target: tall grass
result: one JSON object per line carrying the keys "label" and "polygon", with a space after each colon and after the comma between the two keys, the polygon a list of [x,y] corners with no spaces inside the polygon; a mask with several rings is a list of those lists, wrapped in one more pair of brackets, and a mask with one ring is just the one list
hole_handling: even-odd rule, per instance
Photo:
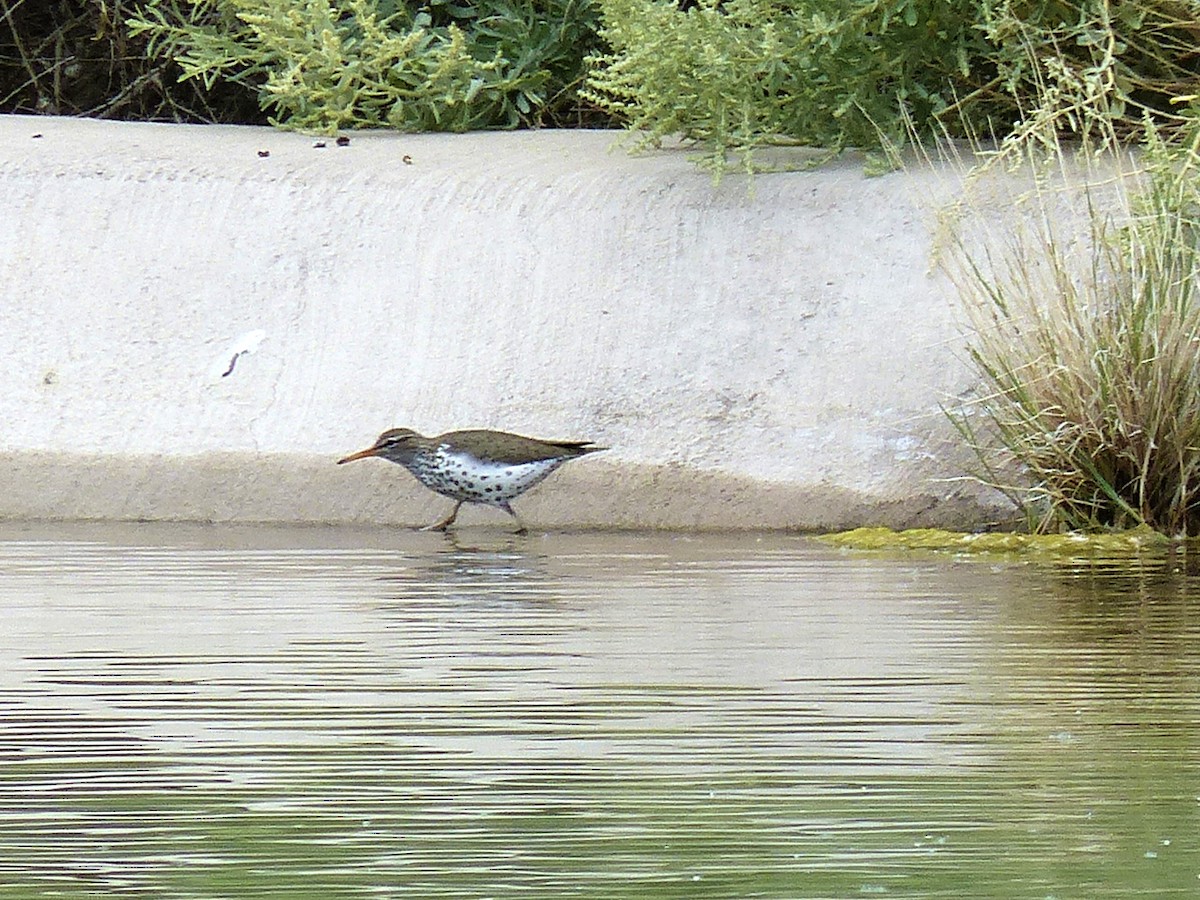
{"label": "tall grass", "polygon": [[[952,413],[952,420],[977,449],[985,478],[1004,491],[1024,510],[1034,531],[1105,530],[1145,525],[1170,535],[1200,535],[1200,300],[1196,289],[1200,266],[1200,132],[1168,143],[1148,124],[1143,148],[1132,154],[1101,154],[1028,144],[1024,161],[1034,177],[1023,220],[1001,242],[976,241],[961,227],[944,261],[964,297],[970,330],[969,355],[985,387],[974,401]],[[1071,195],[1082,204],[1072,211]]]}

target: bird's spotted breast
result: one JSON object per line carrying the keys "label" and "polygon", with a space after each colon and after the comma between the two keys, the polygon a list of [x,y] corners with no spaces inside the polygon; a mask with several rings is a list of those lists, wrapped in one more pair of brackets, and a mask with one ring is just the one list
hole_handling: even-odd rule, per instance
{"label": "bird's spotted breast", "polygon": [[407,467],[420,482],[432,490],[456,500],[498,505],[512,500],[544,479],[563,463],[565,459],[549,459],[526,463],[512,464],[488,460],[481,460],[469,454],[454,450],[443,444],[434,450],[417,454]]}

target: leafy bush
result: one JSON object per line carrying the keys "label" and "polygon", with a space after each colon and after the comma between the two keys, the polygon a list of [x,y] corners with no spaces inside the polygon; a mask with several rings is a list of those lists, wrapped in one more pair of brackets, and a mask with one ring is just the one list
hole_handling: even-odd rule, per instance
{"label": "leafy bush", "polygon": [[943,0],[873,0],[852,5],[808,0],[704,0],[681,12],[671,0],[599,0],[603,16],[601,32],[612,51],[595,58],[596,69],[589,76],[587,96],[643,134],[643,144],[676,134],[705,143],[713,152],[709,162],[721,166],[725,150],[741,151],[750,166],[754,148],[786,143],[832,148],[879,145],[880,132],[898,140],[905,132],[903,110],[908,106],[922,122],[943,112],[955,102],[954,88],[967,80],[985,45],[972,5]]}
{"label": "leafy bush", "polygon": [[942,131],[1004,135],[1015,127],[1031,136],[1042,132],[1024,123],[1052,118],[1061,134],[1115,121],[1118,136],[1137,130],[1146,111],[1164,125],[1187,117],[1170,102],[1176,95],[1200,92],[1200,62],[1193,48],[1200,29],[1200,3],[1171,0],[980,0],[971,4],[940,0],[864,0],[850,4],[825,0],[701,0],[680,10],[671,0],[601,0],[601,33],[612,49],[596,58],[586,93],[593,102],[625,119],[643,135],[642,145],[676,133],[700,141],[710,149],[709,163],[721,167],[727,151],[739,152],[750,167],[755,149],[784,142],[828,148],[875,147],[905,138],[909,118],[921,137]]}
{"label": "leafy bush", "polygon": [[[234,86],[218,84],[205,91],[198,82],[177,83],[178,69],[170,60],[148,58],[145,41],[132,35],[125,21],[142,6],[137,0],[0,0],[0,111],[169,121],[245,121],[261,119],[253,96]],[[164,14],[180,18],[185,14],[178,3],[163,3]]]}
{"label": "leafy bush", "polygon": [[151,51],[176,59],[187,79],[199,79],[208,87],[223,79],[256,89],[263,107],[274,112],[275,120],[290,127],[328,131],[348,127],[389,126],[406,130],[452,130],[558,123],[576,113],[583,53],[595,38],[591,0],[490,0],[484,3],[442,0],[420,5],[393,0],[191,0],[187,17],[176,17],[176,0],[147,0],[143,12],[132,22],[134,33],[151,36]]}
{"label": "leafy bush", "polygon": [[[980,399],[952,417],[978,450],[988,478],[1024,508],[1036,530],[1126,528],[1144,524],[1167,534],[1200,534],[1200,218],[1200,131],[1171,145],[1151,126],[1140,165],[1113,175],[1111,155],[1103,171],[1093,156],[1066,157],[1060,147],[1050,159],[1062,162],[1070,195],[1064,195],[1040,168],[1027,228],[1007,232],[1007,242],[978,244],[961,237],[949,262],[968,304],[972,327],[970,355],[986,387]],[[1087,230],[1083,235],[1063,231],[1065,196],[1079,197],[1077,165],[1090,189],[1085,193]],[[1042,165],[1041,145],[1027,147],[1030,166]],[[1015,461],[1021,477],[1005,476]]]}

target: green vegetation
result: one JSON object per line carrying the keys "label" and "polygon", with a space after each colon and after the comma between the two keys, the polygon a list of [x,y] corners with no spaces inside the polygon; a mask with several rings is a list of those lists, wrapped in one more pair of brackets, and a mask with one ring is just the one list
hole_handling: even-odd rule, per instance
{"label": "green vegetation", "polygon": [[1006,492],[1025,512],[1033,531],[1125,529],[1144,525],[1168,535],[1200,535],[1200,305],[1195,287],[1200,267],[1200,134],[1169,144],[1149,125],[1143,150],[1135,155],[1072,153],[1045,140],[1026,147],[1024,172],[1036,175],[1024,217],[1002,217],[1003,234],[972,235],[969,225],[995,213],[982,210],[958,224],[946,264],[964,299],[971,326],[969,354],[984,386],[977,400],[951,412],[954,422],[979,453],[981,477]]}
{"label": "green vegetation", "polygon": [[1026,0],[975,0],[859,0],[853,3],[789,0],[436,0],[62,0],[0,0],[0,110],[182,120],[263,121],[262,109],[289,127],[320,129],[387,126],[413,130],[625,123],[649,143],[677,134],[698,141],[718,171],[732,150],[752,169],[754,150],[777,144],[875,148],[905,137],[910,120],[924,137],[939,131],[1004,135],[1050,116],[1061,133],[1086,131],[1099,121],[1128,136],[1147,112],[1166,130],[1189,120],[1196,110],[1171,100],[1200,91],[1195,35],[1200,32],[1200,4],[1175,0]]}
{"label": "green vegetation", "polygon": [[599,0],[604,15],[601,33],[612,50],[596,58],[587,97],[628,122],[644,146],[676,134],[699,142],[709,151],[705,161],[720,170],[727,151],[740,152],[746,168],[754,168],[753,151],[769,145],[794,144],[838,150],[846,146],[877,147],[882,135],[897,139],[904,133],[904,110],[910,110],[915,120],[926,123],[955,105],[955,92],[967,83],[987,44],[977,25],[977,6],[938,0],[919,5],[902,0],[841,4],[763,0],[704,0],[682,13],[671,0]]}
{"label": "green vegetation", "polygon": [[425,4],[388,0],[86,0],[46,3],[29,0],[0,0],[0,111],[28,112],[179,121],[267,122],[311,130],[388,126],[406,130],[459,130],[517,126],[606,124],[609,120],[579,102],[585,56],[597,50],[597,12],[590,0],[437,0]]}
{"label": "green vegetation", "polygon": [[176,60],[185,79],[200,79],[209,90],[223,80],[253,89],[279,125],[314,130],[388,126],[406,131],[473,129],[555,124],[579,120],[577,90],[582,81],[582,56],[595,40],[594,13],[589,0],[491,0],[481,3],[451,0],[418,5],[392,0],[188,0],[186,15],[181,18],[179,0],[146,0],[141,13],[130,21],[133,35],[150,37],[149,52]]}
{"label": "green vegetation", "polygon": [[604,15],[601,33],[612,49],[597,58],[587,96],[642,133],[641,146],[678,133],[707,147],[706,162],[720,171],[730,150],[741,155],[744,166],[754,168],[754,151],[770,145],[791,143],[828,148],[871,147],[906,137],[910,121],[922,139],[946,130],[953,134],[1041,134],[1026,124],[1052,120],[1061,133],[1084,133],[1100,124],[1124,135],[1138,129],[1147,112],[1168,128],[1189,116],[1170,104],[1175,95],[1200,89],[1194,39],[1200,28],[1200,5],[1166,0],[1086,0],[1078,4],[984,0],[967,4],[936,0],[870,0],[849,4],[794,0],[703,0],[681,13],[672,0],[599,0]]}

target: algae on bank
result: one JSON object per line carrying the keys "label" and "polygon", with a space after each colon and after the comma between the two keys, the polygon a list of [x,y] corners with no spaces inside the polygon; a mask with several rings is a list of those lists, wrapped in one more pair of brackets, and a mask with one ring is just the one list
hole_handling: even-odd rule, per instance
{"label": "algae on bank", "polygon": [[987,556],[1059,558],[1130,556],[1149,551],[1162,551],[1176,544],[1172,539],[1146,526],[1128,530],[1095,534],[1073,532],[1061,534],[1035,534],[1000,532],[967,533],[928,528],[899,530],[881,527],[866,527],[820,536],[821,541],[849,549],[886,551],[893,550],[923,550]]}

